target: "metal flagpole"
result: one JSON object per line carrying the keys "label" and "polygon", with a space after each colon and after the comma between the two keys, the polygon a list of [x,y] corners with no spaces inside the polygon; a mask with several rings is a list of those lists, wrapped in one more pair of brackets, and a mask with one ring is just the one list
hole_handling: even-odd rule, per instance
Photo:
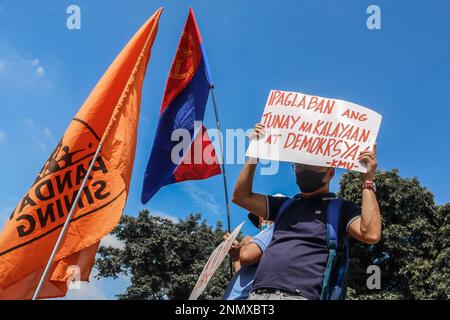
{"label": "metal flagpole", "polygon": [[[219,145],[221,157],[221,166],[224,186],[225,200],[226,204],[227,216],[227,220],[228,232],[231,233],[231,225],[230,210],[228,192],[227,182],[226,178],[225,163],[223,150],[222,137],[222,132],[219,119],[216,101],[214,91],[215,87],[213,83],[210,84],[211,94],[215,115],[218,131],[219,129]],[[231,278],[233,275],[233,268],[232,261],[230,258],[230,272]]]}
{"label": "metal flagpole", "polygon": [[49,271],[54,258],[68,229],[76,208],[78,202],[81,197],[84,188],[103,147],[103,144],[112,129],[112,125],[117,120],[117,116],[123,107],[127,97],[128,97],[131,87],[136,79],[136,74],[145,58],[146,53],[148,50],[148,45],[151,40],[151,37],[147,37],[145,44],[138,57],[134,68],[130,75],[129,79],[121,95],[112,115],[112,116],[95,153],[91,164],[90,165],[79,190],[65,222],[56,242],[55,246],[49,259],[35,291],[32,300],[37,300],[45,279]]}
{"label": "metal flagpole", "polygon": [[232,233],[231,232],[230,210],[228,196],[228,190],[226,176],[225,165],[222,141],[222,134],[217,108],[215,96],[214,91],[214,84],[210,84],[212,100],[215,114],[215,115],[218,131],[219,129],[219,145],[221,156],[221,163],[225,194],[226,208],[227,212],[228,232]]}
{"label": "metal flagpole", "polygon": [[102,141],[98,147],[84,179],[73,203],[66,220],[56,242],[56,243],[49,259],[35,291],[32,300],[37,300],[40,292],[42,288],[43,284],[53,262],[53,260],[66,233],[70,224],[71,220],[73,216],[78,202],[82,194],[84,188],[87,182],[102,148]]}

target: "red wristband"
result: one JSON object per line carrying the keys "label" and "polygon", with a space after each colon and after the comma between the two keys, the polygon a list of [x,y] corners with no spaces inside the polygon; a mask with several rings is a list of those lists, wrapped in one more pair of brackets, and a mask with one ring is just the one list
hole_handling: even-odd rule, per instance
{"label": "red wristband", "polygon": [[376,191],[376,186],[374,182],[368,180],[363,182],[362,187],[364,189],[370,189],[374,191],[375,193]]}

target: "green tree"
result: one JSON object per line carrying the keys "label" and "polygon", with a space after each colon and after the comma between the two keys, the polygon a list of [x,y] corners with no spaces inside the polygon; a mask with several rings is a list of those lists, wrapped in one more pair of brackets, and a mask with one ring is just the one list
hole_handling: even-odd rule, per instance
{"label": "green tree", "polygon": [[[351,240],[350,253],[350,261],[347,279],[349,286],[349,299],[448,299],[450,295],[450,248],[449,244],[450,228],[449,220],[450,204],[439,206],[435,204],[433,194],[419,183],[416,178],[406,179],[400,177],[397,169],[386,172],[378,172],[376,176],[377,196],[383,220],[383,230],[381,242],[376,245],[367,245]],[[357,173],[349,172],[344,174],[340,182],[340,197],[361,204],[360,180]],[[367,277],[366,270],[369,265],[379,265],[381,272],[381,290],[369,290],[366,285]]]}
{"label": "green tree", "polygon": [[[121,273],[130,276],[131,284],[124,293],[118,295],[118,299],[187,299],[191,292],[208,258],[217,245],[221,243],[224,232],[220,222],[214,229],[201,220],[201,214],[190,215],[185,219],[175,223],[170,220],[151,215],[148,210],[144,210],[139,213],[138,217],[124,216],[118,226],[112,233],[119,239],[123,241],[125,245],[123,249],[102,246],[99,250],[99,257],[96,262],[98,272],[97,278],[108,277],[117,278]],[[228,283],[230,273],[228,263],[223,263],[203,294],[201,298],[206,299],[220,299]]]}
{"label": "green tree", "polygon": [[[381,241],[376,245],[367,245],[351,240],[350,247],[350,261],[347,279],[349,286],[348,299],[448,299],[450,295],[450,203],[440,206],[435,204],[433,194],[419,183],[416,178],[406,179],[400,177],[397,169],[386,172],[378,172],[376,176],[377,196],[383,219],[383,232]],[[198,215],[191,215],[177,223],[155,216],[144,210],[137,218],[125,216],[113,233],[125,243],[125,249],[101,248],[97,262],[98,277],[116,277],[120,274],[127,274],[131,276],[131,286],[117,298],[121,299],[187,299],[206,261],[213,250],[222,240],[223,231],[220,223],[213,229]],[[361,205],[361,182],[359,173],[347,172],[341,178],[339,196]],[[228,264],[224,263],[208,286],[202,298],[207,299],[220,299],[229,280]],[[379,265],[381,272],[381,290],[368,290],[366,282],[369,275],[365,272],[370,265]]]}

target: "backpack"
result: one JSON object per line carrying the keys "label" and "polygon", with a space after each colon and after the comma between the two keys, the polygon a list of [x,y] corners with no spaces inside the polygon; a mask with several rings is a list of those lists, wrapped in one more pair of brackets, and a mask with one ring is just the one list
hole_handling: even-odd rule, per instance
{"label": "backpack", "polygon": [[[327,244],[329,255],[328,253],[327,263],[322,284],[321,300],[341,300],[345,299],[347,288],[345,280],[345,276],[348,264],[348,236],[339,234],[341,218],[341,209],[343,201],[342,199],[330,199],[328,205],[326,214]],[[276,225],[295,199],[289,197],[282,205],[276,218],[275,223]],[[338,244],[342,243],[341,248]]]}

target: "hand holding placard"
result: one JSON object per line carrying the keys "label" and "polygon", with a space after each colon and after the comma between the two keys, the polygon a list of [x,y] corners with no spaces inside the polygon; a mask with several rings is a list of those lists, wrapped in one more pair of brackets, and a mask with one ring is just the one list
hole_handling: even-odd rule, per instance
{"label": "hand holding placard", "polygon": [[377,160],[376,153],[377,145],[375,144],[373,148],[373,151],[365,151],[361,153],[358,159],[360,162],[364,163],[367,169],[367,173],[363,173],[363,181],[373,181],[375,176],[375,172],[377,167]]}
{"label": "hand holding placard", "polygon": [[220,266],[227,255],[242,227],[245,222],[242,222],[239,226],[235,228],[231,235],[226,238],[212,253],[205,266],[188,300],[197,300],[202,293],[205,289],[209,281],[210,281],[214,274]]}

